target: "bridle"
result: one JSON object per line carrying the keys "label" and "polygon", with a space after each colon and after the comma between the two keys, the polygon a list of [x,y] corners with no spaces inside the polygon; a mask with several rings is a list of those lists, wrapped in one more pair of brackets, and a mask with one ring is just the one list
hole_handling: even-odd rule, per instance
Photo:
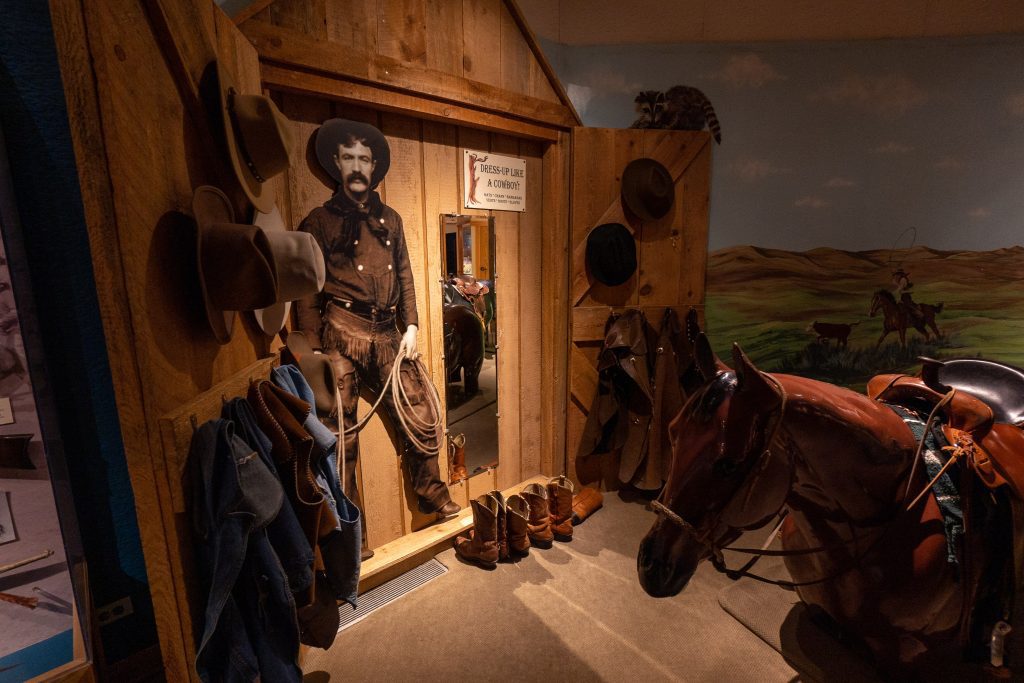
{"label": "bridle", "polygon": [[[777,511],[778,521],[774,529],[760,549],[722,545],[708,537],[721,525],[724,513],[742,488],[741,484],[720,509],[719,514],[701,531],[664,503],[665,489],[650,505],[655,513],[679,526],[684,534],[692,538],[709,557],[716,570],[734,580],[744,577],[790,589],[798,587],[818,584],[837,578],[858,566],[863,558],[878,545],[892,527],[895,515],[869,545],[845,567],[841,567],[823,576],[810,580],[796,582],[769,578],[749,571],[763,556],[780,557],[816,554],[846,546],[864,538],[854,533],[850,538],[825,545],[793,550],[773,550],[767,549],[778,535],[788,513],[784,507]],[[780,393],[781,399],[778,416],[764,449],[748,470],[747,474],[755,470],[761,462],[771,457],[772,447],[781,429],[787,403],[788,396],[782,384],[770,373],[761,373],[776,386]],[[952,399],[953,389],[932,410],[925,424],[925,429],[915,453],[902,503],[909,497],[911,483],[926,440],[940,409]],[[902,511],[908,511],[916,505],[935,482],[962,453],[958,448],[941,471],[933,477]],[[753,556],[739,568],[732,569],[727,566],[723,553],[727,551]],[[852,520],[848,525],[853,529]]]}

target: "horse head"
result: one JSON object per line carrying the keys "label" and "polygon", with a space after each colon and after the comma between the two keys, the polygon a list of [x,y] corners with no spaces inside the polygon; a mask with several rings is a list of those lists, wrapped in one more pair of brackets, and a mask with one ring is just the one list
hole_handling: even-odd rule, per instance
{"label": "horse head", "polygon": [[742,530],[764,525],[782,506],[792,483],[793,463],[787,452],[772,453],[771,447],[780,425],[786,393],[771,377],[757,370],[737,345],[733,350],[736,372],[721,369],[704,336],[700,335],[695,350],[705,382],[688,400],[669,428],[674,454],[669,476],[657,505],[660,516],[642,542],[637,560],[639,580],[647,593],[658,598],[675,595],[683,589],[701,561],[710,557],[720,560],[720,548],[738,537]]}
{"label": "horse head", "polygon": [[896,302],[895,298],[892,293],[885,289],[879,289],[874,293],[871,304],[870,314],[871,318],[875,316],[880,308],[884,308],[888,305],[895,306]]}

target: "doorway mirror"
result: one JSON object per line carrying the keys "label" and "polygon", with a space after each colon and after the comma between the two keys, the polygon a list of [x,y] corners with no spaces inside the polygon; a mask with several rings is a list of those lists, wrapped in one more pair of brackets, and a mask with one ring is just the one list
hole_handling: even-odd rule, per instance
{"label": "doorway mirror", "polygon": [[495,250],[493,219],[487,216],[453,215],[441,215],[443,277],[441,282],[443,307],[447,421],[450,441],[463,450],[466,468],[469,476],[497,466],[498,461],[497,390],[497,312],[494,268]]}

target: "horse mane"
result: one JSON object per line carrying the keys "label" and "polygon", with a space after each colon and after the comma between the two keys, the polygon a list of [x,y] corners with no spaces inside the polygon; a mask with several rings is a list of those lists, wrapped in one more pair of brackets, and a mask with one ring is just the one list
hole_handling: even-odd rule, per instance
{"label": "horse mane", "polygon": [[895,297],[889,290],[885,289],[880,289],[875,292],[874,296],[878,297],[882,297],[894,303],[896,303]]}

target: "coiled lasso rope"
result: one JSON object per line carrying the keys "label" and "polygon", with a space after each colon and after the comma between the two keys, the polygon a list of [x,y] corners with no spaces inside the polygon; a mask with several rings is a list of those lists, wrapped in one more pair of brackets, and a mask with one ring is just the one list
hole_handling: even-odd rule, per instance
{"label": "coiled lasso rope", "polygon": [[[433,383],[430,379],[425,366],[420,358],[410,359],[403,345],[397,353],[396,358],[377,399],[366,414],[352,427],[343,429],[343,434],[339,434],[341,458],[344,458],[344,435],[355,434],[362,430],[379,407],[386,393],[390,389],[396,413],[408,440],[412,446],[429,457],[439,456],[441,439],[439,433],[434,446],[428,445],[419,437],[433,433],[437,434],[442,421],[439,395]],[[427,400],[430,404],[433,415],[432,420],[424,420],[417,416],[412,408],[412,404],[400,378],[401,362],[406,359],[415,370],[420,380],[420,384],[426,387]],[[341,411],[341,404],[339,395],[336,410]],[[339,425],[343,425],[343,420],[339,420]]]}

